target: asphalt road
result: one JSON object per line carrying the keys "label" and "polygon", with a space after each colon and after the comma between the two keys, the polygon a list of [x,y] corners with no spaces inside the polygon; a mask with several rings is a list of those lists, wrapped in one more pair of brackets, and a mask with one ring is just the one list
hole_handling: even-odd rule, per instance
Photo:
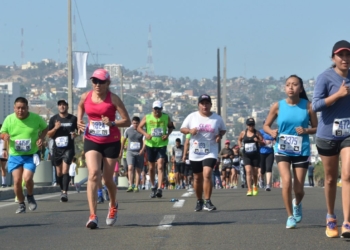
{"label": "asphalt road", "polygon": [[[350,239],[330,239],[325,236],[325,217],[326,213],[324,196],[322,188],[306,188],[306,195],[303,202],[303,219],[296,229],[286,229],[285,224],[287,216],[282,202],[281,189],[274,189],[270,192],[261,191],[257,197],[246,197],[244,189],[226,190],[214,190],[212,200],[219,210],[210,212],[206,211],[194,212],[196,200],[195,195],[183,190],[164,190],[162,199],[150,199],[148,190],[137,193],[127,193],[123,190],[118,192],[119,210],[118,215],[118,221],[114,227],[106,227],[105,220],[108,206],[107,202],[98,205],[99,229],[93,230],[84,227],[89,215],[85,192],[69,194],[69,203],[59,203],[59,193],[53,194],[37,195],[38,210],[32,212],[27,208],[26,214],[15,214],[18,205],[14,203],[12,199],[0,201],[0,249],[112,249],[210,249],[346,249],[350,249]],[[339,226],[342,221],[340,188],[336,204]],[[180,200],[177,204],[169,201],[172,197]]]}

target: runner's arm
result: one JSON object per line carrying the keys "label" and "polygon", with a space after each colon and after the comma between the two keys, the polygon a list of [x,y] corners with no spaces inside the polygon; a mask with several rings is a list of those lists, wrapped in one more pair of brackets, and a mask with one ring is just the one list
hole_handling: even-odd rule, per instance
{"label": "runner's arm", "polygon": [[83,132],[84,134],[85,128],[85,124],[83,120],[83,117],[85,112],[84,103],[88,93],[87,91],[86,93],[82,94],[81,98],[78,105],[77,115],[77,119],[78,133]]}

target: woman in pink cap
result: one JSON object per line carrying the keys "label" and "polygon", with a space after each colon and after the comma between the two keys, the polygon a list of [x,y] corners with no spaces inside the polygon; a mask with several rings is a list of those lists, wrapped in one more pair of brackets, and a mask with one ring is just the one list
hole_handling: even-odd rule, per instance
{"label": "woman in pink cap", "polygon": [[[120,132],[118,127],[128,127],[131,123],[128,113],[123,103],[120,98],[109,90],[109,86],[111,82],[109,73],[103,69],[96,69],[91,78],[92,84],[92,90],[83,94],[78,106],[78,126],[79,130],[85,133],[84,140],[84,149],[87,167],[89,173],[88,177],[87,192],[90,214],[86,227],[92,229],[98,228],[98,218],[96,214],[97,204],[97,193],[98,185],[101,180],[101,165],[103,161],[103,178],[110,196],[110,201],[109,208],[106,220],[106,225],[113,226],[117,219],[117,212],[118,204],[116,200],[116,186],[113,180],[114,169],[120,152]],[[82,120],[85,112],[89,118],[87,124]],[[121,117],[121,120],[116,120],[116,114],[117,110]]]}

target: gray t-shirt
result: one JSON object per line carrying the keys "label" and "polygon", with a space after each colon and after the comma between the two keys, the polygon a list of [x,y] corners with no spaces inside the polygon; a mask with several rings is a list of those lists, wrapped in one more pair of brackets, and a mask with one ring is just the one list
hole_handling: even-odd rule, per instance
{"label": "gray t-shirt", "polygon": [[137,152],[141,150],[143,146],[143,135],[136,130],[133,126],[131,126],[125,130],[124,135],[125,138],[128,138],[128,146],[127,151],[130,151]]}
{"label": "gray t-shirt", "polygon": [[174,146],[172,150],[172,154],[175,158],[175,162],[179,163],[182,162],[183,162],[182,159],[184,150],[184,146],[182,145],[178,146],[180,147]]}

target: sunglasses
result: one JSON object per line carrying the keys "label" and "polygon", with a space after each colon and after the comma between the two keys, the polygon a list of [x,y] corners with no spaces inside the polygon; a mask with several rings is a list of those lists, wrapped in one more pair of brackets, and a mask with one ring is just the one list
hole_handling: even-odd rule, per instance
{"label": "sunglasses", "polygon": [[94,84],[101,84],[99,85],[103,84],[106,84],[107,80],[101,80],[96,78],[92,78],[93,85]]}
{"label": "sunglasses", "polygon": [[156,107],[155,106],[154,110],[162,110],[162,108]]}

